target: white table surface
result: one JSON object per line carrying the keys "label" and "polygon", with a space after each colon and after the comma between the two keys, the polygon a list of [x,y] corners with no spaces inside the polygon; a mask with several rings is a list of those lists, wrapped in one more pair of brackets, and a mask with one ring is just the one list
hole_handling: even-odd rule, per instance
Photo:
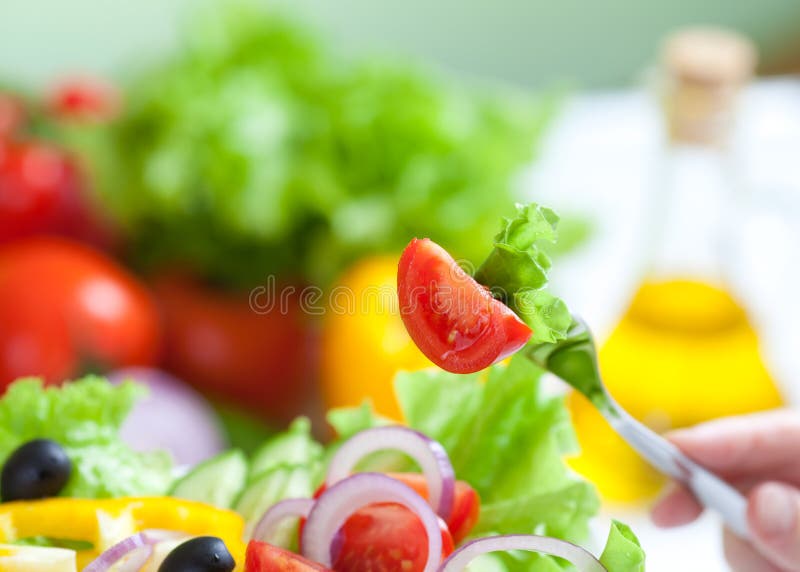
{"label": "white table surface", "polygon": [[[524,187],[535,199],[564,213],[577,212],[592,217],[596,230],[591,242],[554,265],[553,287],[569,302],[571,309],[588,319],[600,339],[612,328],[638,283],[646,218],[643,214],[648,199],[653,170],[662,135],[658,109],[651,95],[644,90],[580,95],[569,99],[547,138],[538,162],[523,178]],[[757,198],[743,224],[737,246],[740,256],[734,274],[736,292],[746,297],[751,317],[759,330],[768,364],[793,405],[800,403],[800,307],[800,153],[800,80],[783,79],[761,82],[751,87],[743,97],[734,144],[744,175],[744,182]],[[705,572],[727,571],[721,551],[719,525],[714,515],[707,515],[693,525],[672,531],[659,530],[650,523],[645,512],[606,506],[596,524],[598,537],[606,534],[609,516],[631,523],[648,553],[648,571],[701,570]]]}

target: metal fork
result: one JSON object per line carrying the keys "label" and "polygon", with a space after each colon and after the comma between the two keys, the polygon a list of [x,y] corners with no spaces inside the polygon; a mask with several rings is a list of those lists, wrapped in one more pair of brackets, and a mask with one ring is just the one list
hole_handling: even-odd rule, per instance
{"label": "metal fork", "polygon": [[525,350],[529,358],[541,367],[557,376],[587,397],[616,431],[645,459],[658,470],[687,487],[703,505],[717,512],[731,531],[743,538],[749,537],[746,515],[746,500],[739,492],[719,477],[688,458],[674,445],[632,417],[613,399],[604,386],[598,368],[596,347],[590,331],[585,322],[578,317],[573,316],[573,322],[566,339],[557,342],[530,346]]}

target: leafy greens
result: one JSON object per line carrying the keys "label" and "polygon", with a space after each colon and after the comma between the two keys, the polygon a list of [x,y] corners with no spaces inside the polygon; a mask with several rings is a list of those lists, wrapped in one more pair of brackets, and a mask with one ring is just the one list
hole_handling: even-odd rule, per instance
{"label": "leafy greens", "polygon": [[137,453],[119,438],[119,428],[136,400],[146,390],[128,382],[115,387],[102,378],[90,376],[60,387],[44,387],[41,381],[35,378],[20,380],[11,385],[0,401],[0,466],[19,445],[36,438],[46,438],[58,442],[66,451],[72,462],[72,474],[61,496],[89,498],[107,498],[125,496],[163,495],[172,482],[172,461],[166,453]]}
{"label": "leafy greens", "polygon": [[300,277],[324,286],[346,263],[365,254],[400,250],[409,236],[424,235],[454,249],[460,257],[476,259],[493,233],[496,221],[513,201],[513,177],[535,152],[535,145],[552,111],[554,98],[537,100],[513,91],[460,86],[410,65],[385,59],[353,61],[339,58],[305,26],[280,15],[270,3],[241,0],[224,0],[197,14],[182,50],[167,62],[144,71],[126,90],[127,113],[110,128],[84,126],[70,135],[91,161],[101,199],[123,224],[133,242],[130,251],[140,264],[159,267],[177,261],[202,274],[233,286],[251,286],[269,273]]}
{"label": "leafy greens", "polygon": [[556,243],[558,216],[551,210],[531,202],[526,205],[518,205],[516,217],[503,220],[502,229],[495,237],[493,250],[475,273],[475,280],[490,288],[494,295],[515,311],[533,330],[532,343],[554,342],[564,338],[572,322],[572,318],[564,302],[546,290],[547,272],[552,264],[544,247],[545,243]]}
{"label": "leafy greens", "polygon": [[[593,486],[570,471],[563,460],[564,456],[576,452],[577,446],[568,412],[561,397],[546,397],[541,388],[541,370],[523,356],[516,356],[506,364],[498,364],[478,374],[460,375],[433,369],[398,374],[395,383],[396,392],[406,423],[440,442],[448,452],[457,477],[470,483],[481,496],[481,516],[473,534],[480,536],[512,533],[549,535],[572,541],[584,540],[588,532],[588,522],[599,510],[599,501]],[[604,554],[604,563],[610,572],[639,572],[643,570],[644,554],[631,530],[620,523],[613,523]],[[472,570],[522,571],[541,572],[563,570],[563,565],[552,558],[524,553],[487,556],[471,566]],[[357,408],[333,410],[327,418],[342,439],[366,428],[387,422],[372,413],[368,404]],[[380,465],[365,468],[384,469],[388,461],[385,457],[374,461]]]}

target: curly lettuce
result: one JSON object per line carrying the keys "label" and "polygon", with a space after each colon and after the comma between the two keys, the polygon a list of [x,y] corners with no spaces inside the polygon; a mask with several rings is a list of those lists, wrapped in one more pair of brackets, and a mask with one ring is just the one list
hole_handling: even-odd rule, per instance
{"label": "curly lettuce", "polygon": [[491,289],[493,295],[513,309],[533,330],[531,343],[555,342],[565,338],[573,320],[565,303],[547,290],[547,273],[551,266],[551,261],[545,248],[548,244],[555,244],[558,236],[557,232],[558,216],[551,210],[534,203],[518,205],[516,217],[504,219],[501,231],[495,237],[493,250],[477,270],[474,277],[477,281]]}
{"label": "curly lettuce", "polygon": [[20,380],[11,385],[0,401],[0,466],[17,447],[32,439],[45,438],[58,442],[66,451],[72,462],[72,474],[61,496],[87,498],[106,498],[165,494],[172,481],[172,459],[164,452],[140,453],[133,450],[119,438],[119,430],[122,423],[137,399],[147,390],[130,382],[116,386],[99,377],[89,376],[59,387],[45,387],[40,379],[33,378]]}

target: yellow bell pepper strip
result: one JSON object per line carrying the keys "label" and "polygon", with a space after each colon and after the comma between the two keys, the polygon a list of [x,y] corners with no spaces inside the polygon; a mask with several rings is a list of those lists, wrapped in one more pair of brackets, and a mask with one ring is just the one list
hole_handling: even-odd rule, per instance
{"label": "yellow bell pepper strip", "polygon": [[77,568],[75,551],[67,549],[29,546],[20,546],[0,544],[0,571],[5,572],[76,572]]}
{"label": "yellow bell pepper strip", "polygon": [[38,536],[91,542],[94,549],[77,551],[79,565],[89,561],[113,544],[141,530],[153,528],[180,531],[192,536],[210,535],[222,538],[237,563],[243,562],[245,546],[243,542],[244,524],[243,519],[233,511],[218,508],[202,503],[169,497],[148,497],[142,498],[94,499],[54,498],[35,501],[17,501],[0,504],[0,542],[8,542]]}

